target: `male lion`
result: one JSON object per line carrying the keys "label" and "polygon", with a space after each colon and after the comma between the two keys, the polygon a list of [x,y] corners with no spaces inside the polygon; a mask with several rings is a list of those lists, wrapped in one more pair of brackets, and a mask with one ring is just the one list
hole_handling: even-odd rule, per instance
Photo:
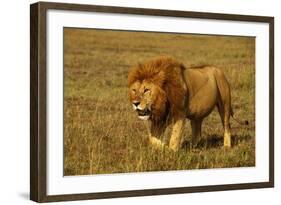
{"label": "male lion", "polygon": [[172,124],[172,131],[168,147],[176,152],[179,149],[181,141],[181,134],[183,125],[186,118],[191,119],[192,135],[192,144],[196,145],[201,135],[201,127],[203,119],[211,113],[213,109],[217,106],[222,122],[224,129],[224,147],[231,147],[231,138],[229,118],[232,115],[230,86],[223,72],[218,68],[211,66],[204,66],[197,68],[187,68],[181,63],[169,57],[162,57],[149,61],[143,64],[139,64],[131,70],[128,77],[129,93],[130,100],[135,111],[137,112],[140,119],[151,121],[151,128],[149,138],[149,142],[159,147],[164,147],[165,143],[160,140],[160,136],[162,135],[169,124]]}

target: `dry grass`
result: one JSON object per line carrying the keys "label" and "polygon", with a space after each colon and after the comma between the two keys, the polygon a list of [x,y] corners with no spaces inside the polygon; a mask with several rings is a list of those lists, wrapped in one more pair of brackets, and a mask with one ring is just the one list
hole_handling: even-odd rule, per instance
{"label": "dry grass", "polygon": [[[106,173],[135,172],[169,170],[255,166],[255,38],[238,37],[168,34],[141,32],[128,32],[65,28],[64,33],[64,175],[82,175]],[[148,133],[145,123],[138,119],[129,102],[127,92],[127,76],[130,66],[147,59],[159,56],[160,55],[170,55],[183,62],[186,66],[202,64],[209,64],[217,66],[223,69],[231,85],[232,93],[232,102],[235,115],[250,122],[249,127],[241,126],[232,120],[233,147],[229,149],[224,149],[222,136],[223,132],[218,113],[214,111],[203,123],[203,138],[196,149],[191,149],[187,146],[177,153],[156,150],[147,144],[145,137]],[[184,136],[188,145],[191,135],[189,122],[185,127]]]}

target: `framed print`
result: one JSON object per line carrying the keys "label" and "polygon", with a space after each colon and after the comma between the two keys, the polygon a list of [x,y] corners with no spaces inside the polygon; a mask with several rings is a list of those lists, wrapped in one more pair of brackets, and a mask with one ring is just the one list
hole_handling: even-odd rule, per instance
{"label": "framed print", "polygon": [[274,21],[273,17],[132,8],[39,2],[31,5],[30,20],[30,103],[30,161],[30,199],[39,202],[44,202],[138,196],[243,189],[274,187]]}

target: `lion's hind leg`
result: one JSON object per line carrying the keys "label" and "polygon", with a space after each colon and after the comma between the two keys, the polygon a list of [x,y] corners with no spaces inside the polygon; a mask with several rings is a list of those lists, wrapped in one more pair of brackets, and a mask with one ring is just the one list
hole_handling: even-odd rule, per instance
{"label": "lion's hind leg", "polygon": [[201,138],[201,133],[202,119],[193,119],[195,120],[191,120],[192,136],[192,147],[196,147],[200,138]]}
{"label": "lion's hind leg", "polygon": [[231,140],[230,123],[229,121],[231,113],[231,98],[230,87],[228,82],[223,73],[223,72],[218,69],[216,69],[216,71],[215,75],[217,84],[219,91],[219,97],[217,105],[218,109],[220,115],[224,130],[224,146],[227,147],[231,147]]}
{"label": "lion's hind leg", "polygon": [[217,105],[220,116],[224,130],[224,146],[227,147],[231,147],[231,141],[230,124],[229,122],[230,114],[227,110],[229,109],[225,109],[225,107],[222,102],[219,102],[218,105]]}
{"label": "lion's hind leg", "polygon": [[224,146],[227,147],[231,147],[231,139],[230,124],[229,122],[230,114],[228,111],[225,111],[224,116]]}

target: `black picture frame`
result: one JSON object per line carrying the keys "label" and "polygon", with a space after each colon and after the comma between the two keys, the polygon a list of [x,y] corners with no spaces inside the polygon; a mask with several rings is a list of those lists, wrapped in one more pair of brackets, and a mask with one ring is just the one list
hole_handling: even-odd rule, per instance
{"label": "black picture frame", "polygon": [[[121,197],[144,196],[151,195],[172,194],[196,192],[203,192],[229,190],[274,187],[274,17],[256,16],[210,13],[181,11],[118,7],[72,4],[56,3],[40,2],[30,5],[30,199],[37,202],[46,202],[108,198]],[[47,195],[46,188],[47,185],[46,180],[47,171],[46,154],[46,134],[47,130],[46,121],[47,112],[46,105],[47,107],[46,90],[47,86],[46,73],[46,13],[49,9],[73,11],[99,12],[112,13],[129,14],[176,17],[190,18],[209,19],[237,21],[256,22],[269,23],[269,97],[269,145],[269,181],[265,182],[235,184],[187,187],[169,188],[108,192],[96,193],[60,195]]]}

